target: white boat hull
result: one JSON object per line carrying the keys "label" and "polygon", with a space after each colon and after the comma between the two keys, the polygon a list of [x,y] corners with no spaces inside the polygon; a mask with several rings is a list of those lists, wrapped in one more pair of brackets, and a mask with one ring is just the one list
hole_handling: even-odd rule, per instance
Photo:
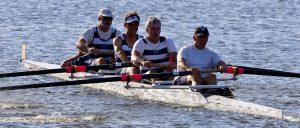
{"label": "white boat hull", "polygon": [[[214,95],[204,98],[199,92],[195,92],[190,89],[144,89],[130,88],[128,89],[124,88],[125,82],[111,82],[109,83],[85,84],[83,86],[89,87],[102,90],[107,92],[119,94],[125,96],[136,98],[144,100],[160,102],[165,103],[170,103],[176,105],[192,107],[203,107],[207,109],[234,112],[252,115],[257,116],[262,116],[275,118],[282,119],[283,117],[283,112],[282,110],[266,106],[256,104],[228,98],[222,96]],[[58,65],[32,61],[28,60],[24,60],[23,63],[26,69],[30,70],[53,69],[60,68],[60,66]],[[66,73],[59,73],[57,74],[49,74],[49,75],[60,79],[67,80],[73,80],[69,78],[70,74]],[[133,82],[129,85],[140,86],[150,86],[145,84],[137,83],[133,83]]]}

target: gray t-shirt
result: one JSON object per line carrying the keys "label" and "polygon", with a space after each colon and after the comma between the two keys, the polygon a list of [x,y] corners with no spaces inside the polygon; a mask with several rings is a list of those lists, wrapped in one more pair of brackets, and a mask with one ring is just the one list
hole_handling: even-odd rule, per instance
{"label": "gray t-shirt", "polygon": [[[222,60],[220,58],[216,53],[212,51],[207,48],[201,49],[196,48],[194,44],[189,44],[191,45],[184,46],[184,47],[180,49],[178,54],[177,59],[178,61],[181,57],[182,58],[185,60],[186,60],[187,66],[191,67],[195,67],[200,69],[201,70],[211,69],[216,68],[217,63]],[[206,74],[202,74],[202,77],[206,77],[208,75]]]}

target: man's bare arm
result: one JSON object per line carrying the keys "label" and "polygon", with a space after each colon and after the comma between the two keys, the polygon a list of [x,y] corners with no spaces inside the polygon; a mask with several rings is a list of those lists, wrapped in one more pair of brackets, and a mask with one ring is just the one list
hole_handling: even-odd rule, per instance
{"label": "man's bare arm", "polygon": [[191,67],[187,66],[186,61],[184,58],[178,58],[180,59],[176,62],[178,62],[177,66],[179,70],[186,71],[190,69],[190,68]]}
{"label": "man's bare arm", "polygon": [[76,46],[80,53],[87,53],[88,51],[88,49],[86,41],[82,38],[78,41],[78,42]]}
{"label": "man's bare arm", "polygon": [[124,62],[129,62],[129,59],[128,61],[127,57],[122,48],[122,42],[121,38],[117,37],[115,39],[114,37],[113,44],[115,53],[117,54],[120,59]]}

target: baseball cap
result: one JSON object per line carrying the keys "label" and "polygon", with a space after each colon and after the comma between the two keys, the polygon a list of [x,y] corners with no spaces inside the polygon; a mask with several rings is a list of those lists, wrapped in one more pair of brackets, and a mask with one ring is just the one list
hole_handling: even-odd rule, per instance
{"label": "baseball cap", "polygon": [[110,9],[104,8],[105,9],[101,9],[99,12],[98,16],[108,17],[112,17],[113,18],[114,17]]}
{"label": "baseball cap", "polygon": [[209,36],[209,33],[207,28],[203,26],[199,26],[201,27],[197,27],[194,34],[197,36],[201,36],[204,35]]}
{"label": "baseball cap", "polygon": [[138,17],[134,15],[129,17],[125,20],[125,23],[130,23],[136,21],[140,22],[138,21],[140,21],[139,17]]}

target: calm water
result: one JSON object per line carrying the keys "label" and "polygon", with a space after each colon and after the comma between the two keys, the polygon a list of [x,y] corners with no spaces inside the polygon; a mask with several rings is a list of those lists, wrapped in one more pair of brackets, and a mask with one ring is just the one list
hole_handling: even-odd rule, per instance
{"label": "calm water", "polygon": [[[21,43],[27,43],[28,59],[53,63],[59,63],[68,57],[74,54],[76,50],[74,46],[80,34],[87,28],[97,24],[97,15],[100,8],[107,7],[112,8],[115,18],[112,25],[124,32],[122,15],[127,11],[137,10],[140,14],[142,22],[139,30],[139,34],[145,34],[144,23],[148,16],[158,15],[162,20],[162,35],[170,37],[175,41],[177,49],[192,42],[192,35],[196,26],[203,25],[208,27],[211,35],[209,40],[208,47],[219,54],[227,62],[232,64],[289,71],[300,72],[300,0],[267,0],[261,1],[238,0],[213,0],[209,1],[199,0],[167,0],[163,2],[158,0],[135,2],[135,0],[101,1],[85,0],[69,1],[47,0],[43,1],[33,0],[1,0],[0,5],[0,62],[1,66],[0,72],[10,72],[24,70],[19,60]],[[175,108],[171,106],[138,101],[108,94],[102,91],[77,86],[61,87],[0,92],[0,127],[252,127],[300,127],[300,123],[281,120],[254,117],[245,115],[199,109]],[[254,76],[243,75],[238,81],[227,83],[235,87],[237,98],[242,100],[283,109],[285,113],[300,117],[300,79],[290,78]],[[0,79],[0,86],[6,86],[22,84],[57,81],[56,79],[38,76],[31,77],[5,78]]]}

